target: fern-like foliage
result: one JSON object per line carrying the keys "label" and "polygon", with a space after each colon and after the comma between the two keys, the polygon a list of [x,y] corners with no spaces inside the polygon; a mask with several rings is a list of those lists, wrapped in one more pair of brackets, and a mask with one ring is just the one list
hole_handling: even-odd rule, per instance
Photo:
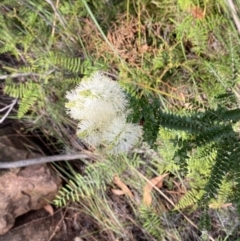
{"label": "fern-like foliage", "polygon": [[[13,0],[11,1],[2,1],[0,11],[0,51],[1,73],[6,79],[4,86],[4,93],[19,99],[18,117],[23,118],[30,114],[33,119],[41,120],[40,116],[45,116],[46,113],[55,120],[64,120],[60,117],[56,118],[56,106],[59,112],[58,115],[63,116],[64,110],[64,96],[67,90],[80,82],[84,75],[89,75],[95,70],[106,68],[101,62],[95,61],[95,65],[88,57],[85,51],[86,56],[80,55],[78,51],[85,47],[76,41],[81,39],[76,32],[76,27],[75,23],[78,14],[86,15],[86,11],[81,2],[73,6],[70,2],[61,5],[58,15],[55,15],[54,8],[48,2],[36,1],[22,1]],[[72,19],[68,19],[68,31],[66,28],[65,14],[70,14],[67,10],[72,11],[70,15]],[[61,39],[60,43],[57,39]]]}
{"label": "fern-like foliage", "polygon": [[[85,170],[84,175],[76,174],[73,179],[69,181],[69,184],[62,188],[62,189],[59,193],[54,202],[56,206],[61,206],[65,205],[68,200],[77,201],[83,198],[89,197],[90,198],[95,195],[99,192],[106,191],[107,185],[108,184],[112,183],[113,177],[116,175],[120,174],[125,171],[128,165],[125,161],[120,162],[117,160],[111,159],[107,159],[97,163],[88,165]],[[132,164],[133,166],[138,165],[138,161],[135,157]]]}
{"label": "fern-like foliage", "polygon": [[39,84],[29,81],[28,83],[24,83],[16,84],[12,83],[12,82],[6,85],[5,84],[4,92],[9,95],[15,98],[21,98],[21,100],[18,111],[18,117],[21,118],[30,110],[32,106],[33,106],[38,102],[39,107],[41,107],[41,103],[43,103],[43,98],[41,94],[41,87]]}
{"label": "fern-like foliage", "polygon": [[152,209],[143,205],[139,207],[139,215],[138,217],[143,226],[144,229],[150,234],[154,237],[158,239],[158,240],[161,239],[162,236],[164,232],[161,224],[161,220],[158,214]]}
{"label": "fern-like foliage", "polygon": [[[215,203],[215,206],[220,206],[216,203],[222,203],[229,201],[234,201],[239,208],[239,181],[239,158],[240,144],[239,133],[234,130],[234,124],[240,120],[240,108],[228,109],[220,106],[215,109],[208,108],[199,112],[192,111],[186,115],[181,115],[172,113],[160,112],[159,117],[161,128],[166,128],[173,131],[172,140],[175,146],[175,153],[172,158],[176,164],[181,167],[185,174],[190,180],[191,189],[180,201],[176,208],[185,208],[191,206],[196,206],[202,205],[206,207],[210,203]],[[187,133],[184,135],[180,134],[183,132]],[[174,133],[177,134],[174,139]]]}
{"label": "fern-like foliage", "polygon": [[[150,165],[146,165],[146,161],[142,160],[139,155],[135,153],[132,153],[127,156],[118,156],[118,158],[113,158],[109,159],[105,158],[94,163],[87,163],[84,171],[81,175],[75,173],[66,186],[61,189],[54,201],[54,205],[61,206],[65,205],[69,201],[79,202],[80,204],[85,203],[84,212],[90,211],[92,216],[100,222],[104,222],[103,226],[106,228],[113,228],[116,222],[118,227],[113,231],[117,234],[120,227],[125,229],[128,227],[133,225],[129,220],[123,223],[121,218],[123,211],[119,212],[115,212],[115,208],[118,208],[115,198],[119,198],[115,195],[112,195],[112,190],[120,189],[118,185],[114,185],[114,180],[117,175],[121,181],[126,184],[133,193],[135,197],[120,197],[121,200],[126,203],[127,210],[131,210],[131,214],[134,218],[134,224],[141,228],[148,239],[153,236],[157,240],[164,235],[161,216],[162,214],[162,208],[161,210],[157,199],[153,201],[158,208],[156,210],[143,204],[141,200],[143,190],[147,182],[137,174],[142,173],[144,168],[147,175],[152,175],[151,168],[152,159],[148,160]],[[139,150],[143,151],[144,155],[152,157],[152,152],[156,153],[145,143]],[[105,216],[115,216],[111,221],[111,225],[105,220],[110,218]],[[114,205],[110,207],[112,197],[113,199]],[[159,162],[158,157],[154,161]]]}
{"label": "fern-like foliage", "polygon": [[199,54],[206,53],[209,49],[208,42],[212,32],[214,35],[218,35],[219,28],[217,27],[220,25],[225,25],[227,20],[218,10],[217,8],[226,9],[226,5],[223,1],[219,1],[215,5],[212,1],[204,2],[206,1],[182,0],[178,1],[179,6],[183,13],[182,17],[181,15],[182,21],[179,22],[181,23],[177,23],[176,33],[178,39],[189,43],[191,47],[191,51]]}

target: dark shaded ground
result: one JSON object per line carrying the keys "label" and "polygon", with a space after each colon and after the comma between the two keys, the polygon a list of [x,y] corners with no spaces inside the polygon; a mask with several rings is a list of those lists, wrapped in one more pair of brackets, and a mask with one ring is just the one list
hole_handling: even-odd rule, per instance
{"label": "dark shaded ground", "polygon": [[74,240],[74,234],[72,233],[62,231],[58,226],[61,221],[63,215],[62,210],[59,210],[52,216],[43,209],[35,211],[32,211],[16,219],[15,227],[6,234],[0,237],[0,241],[28,241],[32,240],[39,241],[56,240],[54,241]]}
{"label": "dark shaded ground", "polygon": [[[58,241],[82,241],[93,240],[95,239],[89,238],[91,229],[91,228],[87,230],[91,224],[93,228],[92,223],[86,221],[90,219],[84,217],[82,213],[75,211],[63,209],[57,209],[52,217],[46,210],[42,209],[36,211],[32,211],[17,218],[14,227],[6,234],[0,237],[0,241]],[[78,238],[81,236],[83,238]]]}

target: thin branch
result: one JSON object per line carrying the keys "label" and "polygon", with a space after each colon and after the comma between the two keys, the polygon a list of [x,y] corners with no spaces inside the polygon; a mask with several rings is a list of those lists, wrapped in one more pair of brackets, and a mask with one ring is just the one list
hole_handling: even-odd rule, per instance
{"label": "thin branch", "polygon": [[235,6],[232,0],[227,0],[228,3],[230,7],[233,17],[234,21],[240,35],[240,20],[239,20]]}
{"label": "thin branch", "polygon": [[32,76],[42,76],[40,74],[34,73],[15,73],[17,74],[3,75],[0,76],[0,80],[4,80],[8,78],[15,78],[19,77]]}
{"label": "thin branch", "polygon": [[[56,21],[57,14],[55,10],[54,12],[54,18],[52,26],[52,30],[51,37],[53,38],[55,33]],[[59,0],[56,1],[56,7],[55,5],[56,9],[57,9],[59,5]]]}
{"label": "thin branch", "polygon": [[0,120],[0,124],[3,123],[3,122],[7,117],[13,108],[17,101],[17,99],[14,99],[12,103],[9,105],[1,109],[0,108],[0,112],[4,111],[5,109],[9,108],[7,112],[5,114]]}
{"label": "thin branch", "polygon": [[42,77],[47,76],[49,75],[55,71],[56,70],[52,69],[50,70],[44,74],[40,74],[31,72],[27,73],[17,73],[6,75],[2,75],[0,76],[0,80],[4,80],[8,78],[16,78],[20,77],[33,76],[41,77],[44,78]]}
{"label": "thin branch", "polygon": [[66,28],[65,20],[63,19],[58,10],[54,4],[51,0],[45,0],[52,8],[55,14],[58,18],[63,27]]}
{"label": "thin branch", "polygon": [[28,166],[41,164],[54,162],[59,161],[67,161],[79,159],[95,159],[99,156],[97,156],[92,153],[87,153],[88,152],[84,153],[73,154],[57,155],[51,156],[36,158],[24,160],[22,160],[11,162],[0,162],[0,169],[16,168],[20,167],[24,167]]}

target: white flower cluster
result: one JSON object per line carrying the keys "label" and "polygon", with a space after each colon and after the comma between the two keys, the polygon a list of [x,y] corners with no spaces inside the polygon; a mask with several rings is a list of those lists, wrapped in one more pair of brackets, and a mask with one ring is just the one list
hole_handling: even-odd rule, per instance
{"label": "white flower cluster", "polygon": [[127,116],[130,112],[128,108],[129,104],[125,94],[118,83],[107,77],[102,72],[98,71],[89,78],[81,82],[76,88],[71,91],[67,92],[66,97],[69,102],[65,105],[67,109],[67,113],[75,120],[79,121],[77,133],[78,137],[83,139],[90,144],[94,146],[103,146],[109,154],[127,153],[142,137],[142,130],[141,126],[126,122]]}

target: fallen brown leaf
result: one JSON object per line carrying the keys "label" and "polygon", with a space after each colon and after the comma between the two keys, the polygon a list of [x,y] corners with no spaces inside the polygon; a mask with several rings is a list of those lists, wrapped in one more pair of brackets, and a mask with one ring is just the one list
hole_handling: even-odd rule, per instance
{"label": "fallen brown leaf", "polygon": [[122,196],[120,195],[125,195],[124,191],[116,189],[112,189],[112,191],[115,195]]}
{"label": "fallen brown leaf", "polygon": [[151,193],[152,189],[156,186],[156,187],[161,188],[163,184],[163,181],[166,176],[168,176],[168,173],[164,173],[166,174],[161,175],[150,180],[149,181],[145,186],[143,190],[143,202],[146,206],[150,206],[152,202],[152,198]]}
{"label": "fallen brown leaf", "polygon": [[44,206],[44,208],[52,217],[54,215],[54,211],[52,205],[48,204]]}
{"label": "fallen brown leaf", "polygon": [[[131,198],[133,198],[133,195],[129,188],[128,188],[118,176],[114,176],[113,181],[123,192],[123,193]],[[119,195],[118,193],[117,195]]]}

